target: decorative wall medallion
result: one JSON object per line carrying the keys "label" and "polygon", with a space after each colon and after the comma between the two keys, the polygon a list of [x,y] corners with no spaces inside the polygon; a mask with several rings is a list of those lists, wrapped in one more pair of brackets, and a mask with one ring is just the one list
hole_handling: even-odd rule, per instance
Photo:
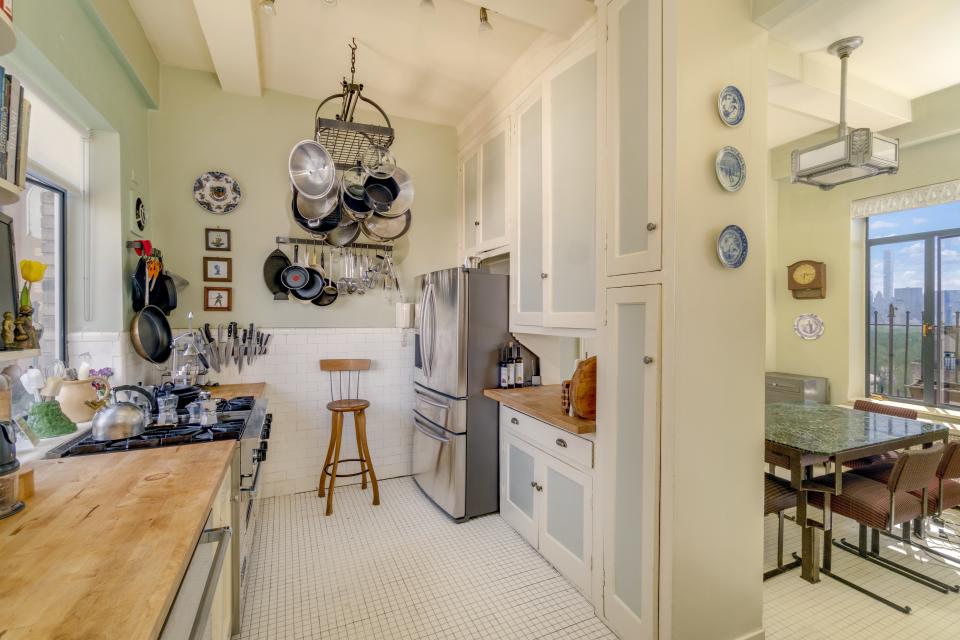
{"label": "decorative wall medallion", "polygon": [[135,222],[138,230],[144,232],[147,220],[147,212],[145,204],[141,196],[136,196],[134,202],[134,208]]}
{"label": "decorative wall medallion", "polygon": [[719,260],[724,267],[731,268],[740,268],[744,263],[747,257],[748,251],[748,241],[745,232],[738,225],[729,225],[720,232],[717,241],[717,252]]}
{"label": "decorative wall medallion", "polygon": [[723,188],[728,191],[733,192],[739,191],[745,183],[746,177],[746,163],[741,153],[734,147],[730,146],[726,146],[718,152],[715,161],[715,169],[718,180]]}
{"label": "decorative wall medallion", "polygon": [[193,188],[194,197],[198,204],[209,212],[217,214],[225,214],[231,212],[239,205],[242,195],[240,186],[234,178],[224,172],[212,171],[203,174],[196,179]]}
{"label": "decorative wall medallion", "polygon": [[727,126],[736,127],[741,124],[745,115],[745,101],[743,96],[739,89],[733,85],[728,85],[721,90],[718,96],[718,112],[721,119]]}
{"label": "decorative wall medallion", "polygon": [[815,340],[820,338],[824,332],[824,324],[821,318],[816,314],[811,313],[799,315],[795,320],[794,325],[794,332],[801,338],[805,340]]}

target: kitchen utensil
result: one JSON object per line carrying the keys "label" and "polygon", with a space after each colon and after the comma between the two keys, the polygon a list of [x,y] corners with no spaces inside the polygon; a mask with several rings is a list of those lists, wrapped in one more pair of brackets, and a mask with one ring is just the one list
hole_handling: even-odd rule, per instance
{"label": "kitchen utensil", "polygon": [[596,419],[596,391],[597,359],[595,355],[579,362],[570,382],[570,403],[574,414],[578,417],[590,420]]}
{"label": "kitchen utensil", "polygon": [[334,199],[334,203],[332,211],[324,217],[316,218],[308,218],[300,210],[298,203],[305,200],[294,190],[291,208],[294,220],[301,228],[312,234],[320,234],[334,228],[339,224],[342,215],[341,210],[338,191],[333,191],[328,197]]}
{"label": "kitchen utensil", "polygon": [[291,151],[288,162],[289,176],[295,188],[307,198],[318,199],[327,195],[336,184],[336,168],[333,160],[326,148],[314,140],[303,140],[295,145]]}
{"label": "kitchen utensil", "polygon": [[261,353],[265,356],[268,352],[268,348],[270,339],[272,336],[272,334],[266,334],[262,347],[262,349]]}
{"label": "kitchen utensil", "polygon": [[392,189],[392,185],[396,185],[396,192],[393,200],[388,210],[377,212],[381,215],[387,217],[394,217],[402,215],[408,211],[412,206],[414,201],[414,188],[412,179],[406,172],[399,168],[397,168],[390,178],[380,178],[371,176],[367,181],[367,184],[376,183],[382,183]]}
{"label": "kitchen utensil", "polygon": [[334,296],[334,300],[338,292],[332,278],[332,274],[326,271],[325,266],[325,251],[321,250],[320,273],[323,278],[324,278],[325,282],[323,289],[323,293]]}
{"label": "kitchen utensil", "polygon": [[313,199],[309,198],[298,192],[295,195],[295,200],[294,205],[299,214],[308,221],[319,220],[327,217],[333,213],[339,203],[339,193],[331,188],[331,192],[321,198]]}
{"label": "kitchen utensil", "polygon": [[63,383],[63,378],[58,376],[51,376],[47,378],[43,387],[40,391],[40,395],[42,399],[47,400],[54,399],[59,393]]}
{"label": "kitchen utensil", "polygon": [[20,464],[16,457],[16,436],[13,425],[9,423],[0,423],[0,519],[10,516],[22,510],[25,506],[19,497],[18,474]]}
{"label": "kitchen utensil", "polygon": [[115,402],[98,411],[93,417],[91,435],[95,441],[109,441],[135,437],[142,434],[145,430],[147,418],[144,411],[138,406],[131,402]]}
{"label": "kitchen utensil", "polygon": [[379,241],[388,241],[395,240],[403,236],[409,230],[412,219],[412,212],[408,210],[405,214],[395,217],[385,217],[378,214],[374,214],[361,222],[361,227],[365,235]]}
{"label": "kitchen utensil", "polygon": [[156,365],[166,362],[172,353],[173,337],[171,328],[165,314],[157,307],[149,304],[149,285],[144,290],[144,306],[132,318],[130,331],[131,339],[135,352],[141,357]]}
{"label": "kitchen utensil", "polygon": [[247,364],[252,365],[253,358],[254,352],[254,346],[256,339],[256,331],[255,326],[252,322],[249,326],[247,353]]}
{"label": "kitchen utensil", "polygon": [[389,189],[388,186],[382,183],[369,183],[365,186],[364,193],[364,201],[373,213],[389,211],[394,198],[394,192]]}
{"label": "kitchen utensil", "polygon": [[168,382],[160,386],[157,390],[157,397],[167,395],[177,398],[177,409],[183,410],[187,405],[198,397],[200,389],[192,385],[178,385]]}
{"label": "kitchen utensil", "polygon": [[151,296],[154,306],[158,307],[166,315],[168,315],[177,308],[178,301],[177,294],[177,288],[172,277],[168,275],[164,270],[157,277],[156,284],[151,291]]}
{"label": "kitchen utensil", "polygon": [[159,409],[156,397],[144,388],[136,385],[119,385],[112,389],[112,396],[115,402],[130,402],[138,406],[148,414],[148,417],[157,413]]}
{"label": "kitchen utensil", "polygon": [[202,336],[205,342],[205,352],[211,367],[215,371],[219,373],[220,371],[220,364],[219,353],[215,345],[210,323],[205,323],[203,327],[203,332]]}
{"label": "kitchen utensil", "polygon": [[241,337],[237,344],[237,361],[238,373],[241,373],[243,368],[245,352],[247,341],[247,329],[243,329]]}
{"label": "kitchen utensil", "polygon": [[371,144],[366,149],[361,160],[362,166],[370,176],[377,178],[388,178],[392,176],[397,167],[395,158],[388,148],[375,144]]}
{"label": "kitchen utensil", "polygon": [[353,221],[347,221],[347,223],[338,227],[327,233],[326,242],[333,246],[343,247],[353,242],[359,237],[361,229],[359,222]]}
{"label": "kitchen utensil", "polygon": [[294,245],[294,258],[293,262],[281,272],[281,283],[291,292],[302,288],[308,284],[309,280],[309,274],[306,267],[299,263],[299,245]]}
{"label": "kitchen utensil", "polygon": [[39,390],[45,385],[45,379],[41,371],[34,367],[29,367],[26,372],[20,376],[20,382],[28,393],[32,394],[38,403],[40,400]]}
{"label": "kitchen utensil", "polygon": [[307,281],[305,285],[296,289],[291,289],[290,294],[297,300],[303,303],[308,303],[318,296],[322,291],[324,284],[324,279],[315,269],[306,266],[306,256],[304,259],[304,268],[307,274]]}
{"label": "kitchen utensil", "polygon": [[178,396],[168,394],[156,398],[158,409],[156,424],[160,425],[167,424],[177,424],[178,420],[177,412]]}
{"label": "kitchen utensil", "polygon": [[[104,406],[105,402],[101,400],[94,385],[94,380],[85,379],[73,381],[64,381],[56,398],[66,416],[76,423],[87,422],[91,420],[95,412]],[[96,379],[103,384],[109,393],[110,387],[105,378]]]}

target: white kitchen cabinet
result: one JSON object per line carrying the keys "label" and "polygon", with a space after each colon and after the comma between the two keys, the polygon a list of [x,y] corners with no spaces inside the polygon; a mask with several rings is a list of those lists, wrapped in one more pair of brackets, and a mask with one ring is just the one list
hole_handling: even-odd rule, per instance
{"label": "white kitchen cabinet", "polygon": [[543,228],[543,185],[542,154],[543,132],[542,97],[538,86],[526,100],[522,102],[514,117],[516,165],[517,220],[515,234],[515,247],[512,253],[511,286],[513,293],[513,312],[511,316],[511,324],[542,326],[543,316],[543,297],[544,283],[540,274],[544,273],[543,252],[544,239]]}
{"label": "white kitchen cabinet", "polygon": [[661,268],[662,98],[662,71],[661,0],[611,0],[606,7],[606,64],[605,139],[606,167],[602,183],[604,195],[605,271],[608,276],[654,271]]}
{"label": "white kitchen cabinet", "polygon": [[614,632],[621,638],[654,638],[656,632],[659,482],[660,285],[607,288],[605,305],[606,323],[600,330],[597,417],[600,519],[603,536],[603,613]]}
{"label": "white kitchen cabinet", "polygon": [[479,177],[480,173],[479,160],[479,149],[465,156],[461,163],[460,170],[462,206],[462,241],[464,253],[470,255],[476,251],[479,239],[480,213],[480,194]]}
{"label": "white kitchen cabinet", "polygon": [[508,191],[508,150],[510,142],[508,121],[504,120],[485,132],[477,144],[461,156],[459,171],[460,177],[462,245],[464,255],[469,256],[506,246],[509,242]]}
{"label": "white kitchen cabinet", "polygon": [[[589,598],[591,593],[593,512],[592,503],[592,442],[542,422],[501,405],[500,417],[501,433],[501,516],[571,582]],[[555,448],[567,451],[563,460],[552,452]]]}

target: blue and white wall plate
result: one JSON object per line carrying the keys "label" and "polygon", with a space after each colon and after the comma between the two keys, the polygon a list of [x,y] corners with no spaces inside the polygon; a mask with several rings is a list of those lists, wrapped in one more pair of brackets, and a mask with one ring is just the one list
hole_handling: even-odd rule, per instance
{"label": "blue and white wall plate", "polygon": [[194,198],[200,206],[211,213],[220,214],[229,213],[239,205],[242,195],[239,183],[231,176],[221,171],[210,171],[199,176],[195,181],[193,188]]}
{"label": "blue and white wall plate", "polygon": [[730,192],[735,192],[740,190],[744,184],[747,176],[745,160],[740,152],[735,147],[729,146],[725,146],[718,153],[715,160],[715,168],[717,178],[723,188]]}
{"label": "blue and white wall plate", "polygon": [[717,241],[717,252],[719,260],[724,267],[735,269],[741,267],[744,263],[747,257],[748,251],[748,241],[745,232],[738,225],[729,225],[720,232]]}
{"label": "blue and white wall plate", "polygon": [[745,115],[745,100],[740,90],[735,85],[728,85],[723,88],[718,95],[718,100],[717,104],[719,117],[727,126],[736,127],[741,124]]}
{"label": "blue and white wall plate", "polygon": [[822,319],[817,314],[809,313],[800,315],[795,319],[794,326],[794,331],[796,335],[805,340],[815,340],[820,338],[824,332],[824,324]]}

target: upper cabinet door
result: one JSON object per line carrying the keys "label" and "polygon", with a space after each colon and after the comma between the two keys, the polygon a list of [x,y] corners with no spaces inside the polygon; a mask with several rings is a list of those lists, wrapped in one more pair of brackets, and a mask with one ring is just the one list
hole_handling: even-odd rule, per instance
{"label": "upper cabinet door", "polygon": [[462,211],[462,239],[464,254],[468,255],[474,252],[478,245],[480,221],[479,160],[479,153],[475,150],[462,161],[461,170],[461,179],[462,183],[461,190],[463,200]]}
{"label": "upper cabinet door", "polygon": [[588,46],[575,50],[552,69],[545,83],[544,104],[544,192],[546,217],[545,232],[545,293],[544,324],[553,327],[594,329],[596,322],[595,250],[597,157],[597,60],[595,44],[592,40]]}
{"label": "upper cabinet door", "polygon": [[606,176],[605,186],[606,276],[659,270],[661,266],[661,216],[662,134],[661,99],[662,73],[661,0],[612,0],[607,7],[606,74]]}
{"label": "upper cabinet door", "polygon": [[515,119],[515,126],[517,181],[517,218],[515,228],[515,248],[512,258],[513,265],[511,283],[514,290],[514,312],[511,322],[521,325],[541,325],[543,308],[543,242],[543,201],[542,190],[543,182],[542,159],[542,102],[540,92],[536,91],[518,110]]}
{"label": "upper cabinet door", "polygon": [[484,250],[505,246],[508,242],[507,231],[507,167],[508,123],[504,122],[500,125],[486,138],[481,147],[481,197],[480,238],[479,249]]}

